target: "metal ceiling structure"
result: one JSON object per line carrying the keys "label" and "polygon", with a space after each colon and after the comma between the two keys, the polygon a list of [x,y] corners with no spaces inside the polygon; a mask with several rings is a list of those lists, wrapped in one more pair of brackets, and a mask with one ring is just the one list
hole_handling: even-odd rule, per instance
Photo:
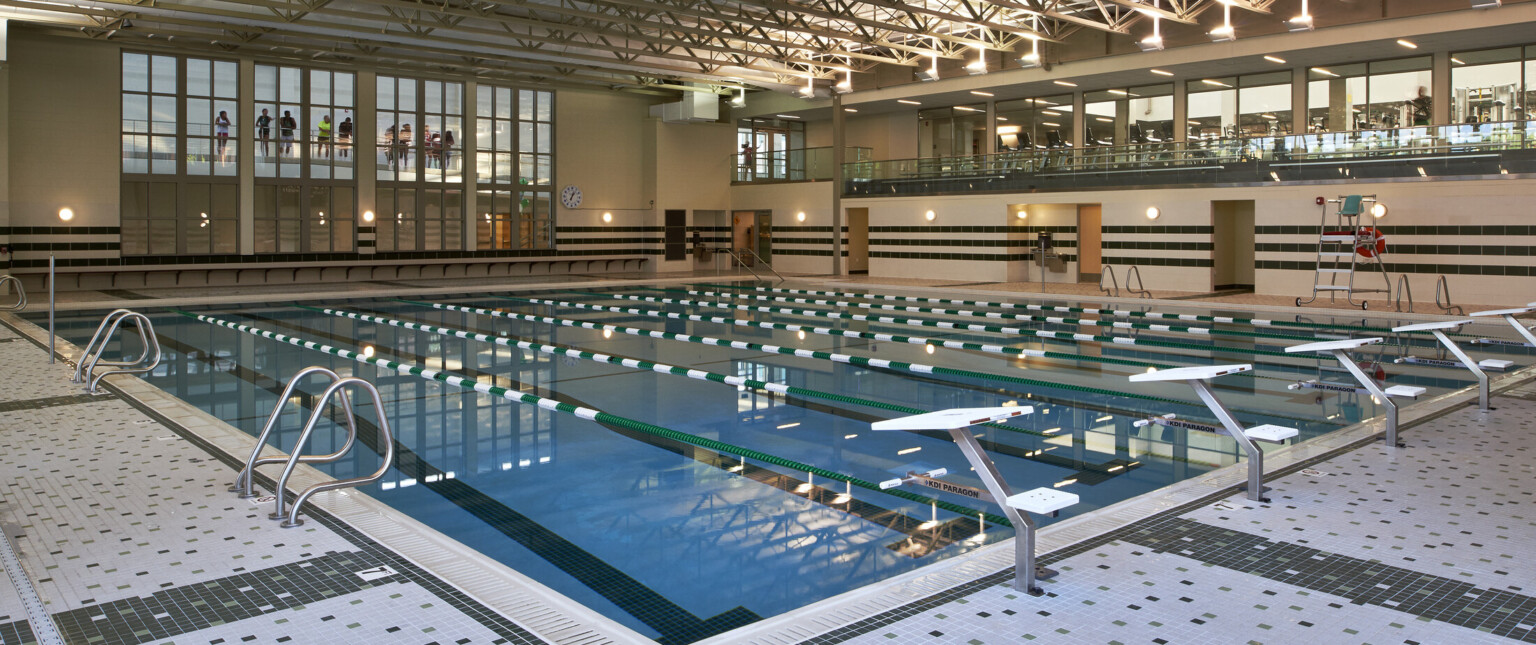
{"label": "metal ceiling structure", "polygon": [[1265,14],[1274,0],[339,0],[0,0],[19,19],[48,24],[93,38],[228,53],[238,52],[423,73],[471,74],[489,78],[634,89],[721,91],[742,87],[782,90],[872,70],[881,65],[926,66],[937,58],[973,60],[979,50],[1013,52],[1035,40],[1062,41],[1085,29],[1123,35],[1138,21],[1154,18],[1188,24],[1210,7],[1224,5]]}

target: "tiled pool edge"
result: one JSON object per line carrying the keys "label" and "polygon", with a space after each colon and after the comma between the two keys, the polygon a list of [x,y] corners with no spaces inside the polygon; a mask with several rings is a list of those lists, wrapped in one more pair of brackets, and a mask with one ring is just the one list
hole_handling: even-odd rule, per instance
{"label": "tiled pool edge", "polygon": [[[697,645],[810,643],[841,640],[827,636],[842,632],[861,632],[895,620],[894,615],[905,615],[913,605],[926,605],[962,596],[975,589],[1011,580],[1014,563],[1011,538],[904,574],[702,641]],[[1107,536],[1165,515],[1182,513],[1227,497],[1246,482],[1246,462],[1239,462],[1044,528],[1037,533],[1037,552],[1045,564],[1093,547]],[[1322,461],[1384,439],[1384,418],[1375,417],[1311,440],[1265,453],[1266,480],[1278,479]],[[1400,410],[1399,430],[1406,430],[1477,402],[1476,386],[1469,386]],[[1490,384],[1494,395],[1536,379],[1536,365],[1512,372]],[[1411,447],[1411,433],[1399,438]],[[1047,593],[1054,581],[1045,581]]]}
{"label": "tiled pool edge", "polygon": [[[318,493],[308,501],[305,515],[342,525],[330,527],[352,542],[360,537],[393,552],[438,581],[549,643],[605,643],[654,645],[654,641],[594,611],[358,491],[348,490]],[[223,462],[244,463],[255,443],[253,437],[135,377],[116,376],[102,386]],[[46,346],[47,331],[11,313],[0,315],[0,322],[42,348]],[[303,463],[294,472],[289,489],[295,491],[333,478]],[[61,363],[69,365],[80,349],[60,338],[55,353]],[[258,475],[257,482],[269,490],[273,483],[269,476]],[[229,481],[233,482],[235,470],[229,471]],[[269,448],[264,454],[282,454]],[[272,531],[281,531],[274,521]]]}

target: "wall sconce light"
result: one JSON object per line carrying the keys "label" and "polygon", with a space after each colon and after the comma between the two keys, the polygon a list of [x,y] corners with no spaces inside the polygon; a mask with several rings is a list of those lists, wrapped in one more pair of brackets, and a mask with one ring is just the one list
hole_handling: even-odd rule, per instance
{"label": "wall sconce light", "polygon": [[924,216],[926,220],[931,221],[935,220],[937,214],[932,210],[927,210]]}
{"label": "wall sconce light", "polygon": [[1151,220],[1155,220],[1160,217],[1160,211],[1157,207],[1153,206],[1146,209],[1146,214],[1147,218]]}
{"label": "wall sconce light", "polygon": [[1377,219],[1385,217],[1388,212],[1388,208],[1383,203],[1377,202],[1371,207],[1370,212],[1373,217]]}
{"label": "wall sconce light", "polygon": [[802,211],[797,213],[796,217],[797,221],[802,222],[806,221],[806,213]]}
{"label": "wall sconce light", "polygon": [[1016,213],[1016,217],[1021,220],[1026,219],[1028,214],[1024,207],[1019,207]]}
{"label": "wall sconce light", "polygon": [[58,215],[61,220],[66,222],[71,221],[74,217],[73,209],[66,207],[59,209]]}
{"label": "wall sconce light", "polygon": [[602,216],[602,220],[606,223],[611,223],[613,218],[611,212],[604,212]]}
{"label": "wall sconce light", "polygon": [[375,219],[375,215],[373,211],[369,210],[363,213],[363,221],[372,223]]}

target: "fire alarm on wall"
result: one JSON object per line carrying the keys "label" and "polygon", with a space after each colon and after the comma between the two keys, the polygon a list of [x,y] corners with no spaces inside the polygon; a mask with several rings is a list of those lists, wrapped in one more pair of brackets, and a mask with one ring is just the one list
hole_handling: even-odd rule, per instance
{"label": "fire alarm on wall", "polygon": [[1315,198],[1315,203],[1320,206],[1326,203],[1325,197],[1319,196]]}

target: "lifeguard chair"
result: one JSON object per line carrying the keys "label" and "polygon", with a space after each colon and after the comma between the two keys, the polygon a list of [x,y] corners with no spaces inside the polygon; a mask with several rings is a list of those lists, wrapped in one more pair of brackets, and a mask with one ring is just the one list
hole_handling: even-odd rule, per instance
{"label": "lifeguard chair", "polygon": [[[1342,292],[1351,306],[1367,309],[1366,301],[1355,302],[1352,297],[1357,293],[1391,293],[1391,283],[1382,261],[1386,248],[1386,236],[1363,216],[1369,211],[1376,218],[1385,213],[1385,206],[1378,202],[1375,195],[1350,195],[1328,200],[1322,203],[1313,291],[1310,299],[1296,298],[1296,306],[1302,306],[1316,301],[1320,293],[1327,292],[1332,302],[1337,292]],[[1373,268],[1382,278],[1383,289],[1356,287],[1355,280],[1357,271],[1371,272]],[[1337,204],[1332,223],[1328,217],[1328,204]],[[1328,277],[1327,284],[1323,280],[1324,275]],[[1341,285],[1340,276],[1346,276]]]}

